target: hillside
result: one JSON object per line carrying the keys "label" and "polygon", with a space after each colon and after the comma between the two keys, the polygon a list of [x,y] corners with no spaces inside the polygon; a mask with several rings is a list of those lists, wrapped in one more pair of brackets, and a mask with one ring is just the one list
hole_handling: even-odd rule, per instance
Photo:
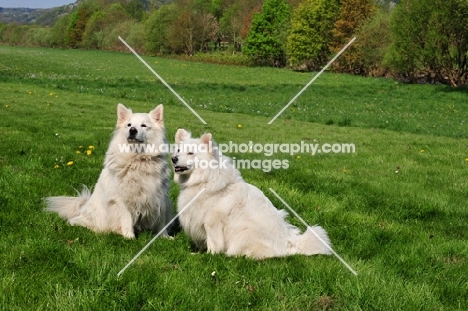
{"label": "hillside", "polygon": [[[76,0],[74,4],[67,5],[48,9],[17,8],[4,8],[0,7],[0,23],[9,24],[7,23],[30,24],[34,24],[46,26],[53,26],[58,19],[65,14],[70,12],[82,2],[81,0]],[[141,3],[143,10],[148,10],[160,7],[162,5],[172,3],[172,0],[137,0]],[[123,0],[94,0],[98,5],[107,6],[113,3],[124,3],[129,1]]]}
{"label": "hillside", "polygon": [[30,24],[36,24],[46,26],[51,26],[64,14],[71,12],[75,6],[75,4],[71,4],[63,6],[49,9],[14,8],[0,8],[0,23],[9,24],[7,23]]}

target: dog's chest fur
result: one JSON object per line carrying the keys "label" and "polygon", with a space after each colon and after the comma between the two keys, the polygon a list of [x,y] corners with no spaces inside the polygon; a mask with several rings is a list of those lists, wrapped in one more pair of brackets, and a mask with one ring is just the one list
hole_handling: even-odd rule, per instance
{"label": "dog's chest fur", "polygon": [[179,197],[178,208],[179,213],[185,206],[185,210],[179,216],[180,223],[187,235],[191,237],[192,240],[200,250],[206,249],[206,232],[204,227],[206,220],[206,213],[210,211],[210,206],[205,205],[210,198],[202,193],[194,202],[187,207],[187,205],[197,193],[193,194],[191,190],[185,191],[182,190]]}
{"label": "dog's chest fur", "polygon": [[164,199],[166,197],[169,186],[170,171],[166,160],[164,156],[156,156],[140,154],[134,154],[122,159],[117,157],[113,159],[111,155],[105,165],[116,178],[117,184],[116,186],[119,193],[126,193],[125,197],[126,201],[125,204],[130,211],[134,215],[134,219],[145,217],[154,214],[154,209],[158,209],[165,204]]}

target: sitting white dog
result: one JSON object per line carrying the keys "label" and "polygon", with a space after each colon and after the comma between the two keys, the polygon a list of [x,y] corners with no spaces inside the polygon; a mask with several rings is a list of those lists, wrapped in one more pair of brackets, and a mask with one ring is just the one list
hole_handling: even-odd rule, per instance
{"label": "sitting white dog", "polygon": [[[301,235],[299,229],[284,220],[288,213],[283,210],[277,210],[270,201],[259,189],[243,180],[238,170],[233,167],[228,157],[219,154],[211,134],[205,134],[199,139],[191,139],[191,133],[179,128],[174,139],[178,148],[172,159],[175,175],[175,180],[180,186],[180,194],[178,200],[178,208],[179,212],[205,187],[205,191],[180,214],[180,222],[183,229],[199,249],[206,250],[211,253],[224,253],[229,256],[243,255],[257,259],[285,256],[295,254],[313,255],[318,254],[331,254],[330,250],[309,230]],[[329,239],[325,230],[320,225],[311,228],[321,239],[329,245]]]}
{"label": "sitting white dog", "polygon": [[[160,105],[148,113],[134,113],[123,105],[119,103],[117,111],[118,118],[115,131],[106,155],[104,166],[93,192],[85,187],[78,197],[46,197],[48,211],[57,212],[59,216],[67,220],[72,225],[84,226],[96,232],[114,232],[130,239],[143,230],[149,230],[154,233],[162,231],[173,215],[173,208],[168,194],[170,182],[170,170],[165,153],[161,152],[159,146],[166,144],[165,131],[163,115],[163,106]],[[145,146],[150,146],[154,150],[146,150]],[[168,231],[164,230],[163,235],[167,236]]]}

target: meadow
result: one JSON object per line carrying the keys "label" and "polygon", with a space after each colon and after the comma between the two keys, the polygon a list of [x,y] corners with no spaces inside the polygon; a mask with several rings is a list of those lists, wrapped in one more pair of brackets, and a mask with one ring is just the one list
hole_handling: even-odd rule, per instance
{"label": "meadow", "polygon": [[[0,310],[372,310],[468,310],[468,256],[468,134],[465,123],[468,119],[468,91],[439,85],[407,85],[390,80],[324,73],[272,125],[267,124],[314,75],[284,69],[224,66],[146,57],[146,61],[192,106],[207,123],[203,124],[131,54],[109,52],[10,47],[0,46]],[[82,183],[92,187],[97,180],[116,120],[116,105],[120,102],[138,112],[146,112],[163,103],[168,140],[173,143],[177,128],[189,129],[195,136],[210,131],[218,143],[343,143],[354,143],[355,153],[285,154],[229,153],[237,159],[287,160],[290,167],[266,172],[260,169],[241,169],[244,180],[262,189],[279,210],[286,207],[267,189],[272,188],[311,225],[319,224],[328,231],[335,251],[358,273],[356,277],[334,256],[295,256],[257,261],[241,257],[192,253],[189,240],[182,231],[172,239],[158,239],[118,278],[117,274],[153,237],[145,232],[133,241],[114,234],[96,234],[85,228],[70,226],[56,215],[44,212],[43,196],[75,195]],[[178,187],[172,183],[170,196],[176,204]],[[303,229],[301,222],[291,215],[287,220]]]}

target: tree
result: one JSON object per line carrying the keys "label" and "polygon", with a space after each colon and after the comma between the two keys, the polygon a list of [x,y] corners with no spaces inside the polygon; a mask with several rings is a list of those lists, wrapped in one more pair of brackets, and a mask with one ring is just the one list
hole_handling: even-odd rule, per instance
{"label": "tree", "polygon": [[140,0],[131,0],[124,2],[122,5],[126,12],[134,19],[138,21],[141,21],[144,13],[145,7],[144,3]]}
{"label": "tree", "polygon": [[82,37],[85,30],[87,21],[91,16],[93,12],[89,2],[85,2],[79,6],[76,11],[72,13],[70,19],[67,31],[68,45],[72,48],[78,48],[82,40]]}
{"label": "tree", "polygon": [[70,14],[66,14],[57,21],[51,29],[50,31],[49,40],[48,38],[50,47],[55,47],[64,48],[68,46],[68,29],[70,22],[71,15]]}
{"label": "tree", "polygon": [[[331,31],[333,36],[330,45],[330,51],[334,54],[338,53],[351,39],[355,34],[356,32],[367,19],[375,15],[377,8],[375,4],[375,0],[340,0],[340,14],[334,25],[334,29]],[[352,73],[363,74],[364,70],[359,62],[362,56],[356,45],[352,45],[334,62],[333,67],[338,71]]]}
{"label": "tree", "polygon": [[153,11],[148,17],[145,24],[145,36],[146,40],[145,48],[148,53],[154,55],[163,55],[171,52],[170,38],[171,30],[173,24],[177,18],[179,10],[177,6],[173,4],[161,6],[158,10]]}
{"label": "tree", "polygon": [[106,50],[121,51],[128,51],[127,49],[118,38],[120,36],[125,39],[125,41],[137,51],[137,52],[142,53],[144,48],[144,27],[141,23],[136,21],[133,19],[128,19],[113,25],[112,27],[106,27],[103,34],[104,39],[102,48]]}
{"label": "tree", "polygon": [[358,39],[354,42],[353,47],[355,50],[358,57],[355,61],[354,66],[358,67],[363,75],[380,76],[384,76],[389,71],[388,67],[385,63],[385,56],[391,43],[390,14],[389,12],[381,9],[371,18],[367,19],[364,23],[355,33],[355,34]]}
{"label": "tree", "polygon": [[3,31],[2,42],[12,45],[24,45],[25,39],[26,36],[29,28],[29,26],[25,25],[19,25],[16,23],[11,23],[6,25]]}
{"label": "tree", "polygon": [[254,15],[251,28],[245,40],[243,48],[243,53],[247,55],[256,65],[265,65],[279,67],[284,67],[286,64],[286,39],[290,26],[290,6],[283,0],[265,0],[262,8],[262,12]]}
{"label": "tree", "polygon": [[330,55],[330,51],[329,47],[332,40],[332,30],[339,13],[339,0],[306,0],[294,10],[291,21],[291,31],[287,39],[287,50],[289,61],[291,66],[301,68],[309,71],[319,69],[325,65]]}
{"label": "tree", "polygon": [[106,25],[105,21],[107,16],[106,12],[103,10],[99,10],[94,12],[87,22],[84,33],[83,33],[81,46],[87,49],[100,49],[102,46],[102,32]]}
{"label": "tree", "polygon": [[100,9],[94,12],[88,20],[86,24],[85,30],[82,36],[82,41],[79,47],[90,49],[99,49],[103,48],[103,43],[105,39],[118,24],[123,23],[130,20],[131,18],[121,4],[117,3],[114,3],[104,9]]}
{"label": "tree", "polygon": [[208,42],[212,41],[216,38],[219,26],[214,16],[209,12],[212,8],[212,4],[211,0],[180,0],[175,2],[180,12],[175,22],[172,25],[169,37],[169,41],[172,51],[176,53],[184,53],[188,55],[192,55],[197,51],[203,51],[207,49]]}
{"label": "tree", "polygon": [[213,14],[209,13],[200,14],[198,22],[199,23],[198,46],[198,51],[202,52],[206,52],[210,49],[209,44],[214,41],[218,38],[219,30],[219,24],[217,20]]}
{"label": "tree", "polygon": [[[222,0],[220,9],[222,13],[221,17],[223,17],[225,14],[230,15],[238,15],[240,19],[240,23],[241,27],[240,32],[240,37],[245,40],[251,27],[254,14],[262,12],[262,7],[264,0]],[[221,25],[221,18],[220,22]]]}
{"label": "tree", "polygon": [[26,34],[24,38],[23,39],[23,44],[27,46],[47,46],[46,43],[48,33],[49,29],[39,26],[31,25],[28,29]]}
{"label": "tree", "polygon": [[388,56],[389,63],[396,72],[410,82],[415,82],[424,76],[424,80],[448,84],[452,86],[468,84],[468,1],[464,0],[402,0],[395,8],[391,21],[393,40]]}
{"label": "tree", "polygon": [[225,38],[228,42],[232,42],[234,47],[233,52],[241,50],[240,49],[242,39],[241,38],[241,34],[243,18],[241,15],[241,8],[239,4],[235,3],[225,10],[224,9],[223,15],[220,20],[220,30],[223,38]]}

